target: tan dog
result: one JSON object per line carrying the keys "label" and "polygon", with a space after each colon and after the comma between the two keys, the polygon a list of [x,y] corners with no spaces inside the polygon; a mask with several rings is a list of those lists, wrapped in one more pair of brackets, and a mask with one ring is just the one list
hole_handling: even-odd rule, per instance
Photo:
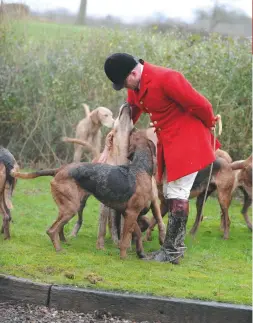
{"label": "tan dog", "polygon": [[137,255],[141,258],[145,257],[141,237],[141,231],[137,223],[138,216],[143,213],[145,214],[150,207],[158,224],[160,237],[160,243],[163,243],[165,233],[159,207],[156,196],[153,195],[152,178],[156,170],[155,163],[155,145],[146,136],[145,132],[137,131],[130,136],[129,151],[129,159],[132,161],[130,165],[117,166],[95,163],[74,163],[61,167],[57,169],[43,170],[31,173],[21,173],[13,171],[11,173],[14,177],[23,178],[35,178],[41,176],[55,176],[51,183],[51,189],[53,197],[59,209],[59,214],[57,219],[47,231],[57,252],[61,249],[59,238],[60,231],[63,227],[78,211],[85,196],[92,194],[101,202],[105,205],[118,211],[123,214],[125,218],[123,232],[120,244],[120,254],[121,258],[125,258],[127,249],[129,246],[133,231],[136,236],[136,249]]}
{"label": "tan dog", "polygon": [[[232,160],[228,153],[222,150],[218,149],[216,152],[217,161],[219,161],[219,170],[213,172],[207,194],[207,198],[217,189],[219,203],[221,208],[221,227],[224,231],[224,239],[228,239],[229,235],[229,231],[230,221],[228,211],[230,205],[235,184],[235,175],[232,170],[231,165]],[[208,168],[199,172],[198,176],[195,181],[192,188],[190,198],[197,198],[196,203],[197,212],[195,222],[190,232],[193,235],[195,235],[201,222],[203,218],[201,212],[204,201],[204,199],[207,181],[206,177],[210,174],[208,173]],[[164,199],[163,192],[162,184],[158,184],[158,188],[159,196],[161,203],[161,212],[162,218],[167,212],[166,199]],[[157,137],[154,131],[155,128],[148,128],[146,131],[148,138],[153,141],[156,146],[157,143]],[[156,220],[153,218],[147,232],[146,236],[147,240],[151,240],[151,233],[154,228]],[[200,182],[199,181],[200,175],[202,178]],[[204,176],[200,174],[206,174]]]}
{"label": "tan dog", "polygon": [[236,172],[236,186],[242,186],[246,191],[250,197],[251,199],[252,197],[252,155],[245,160],[238,161],[234,161],[231,166],[233,170],[238,170],[240,171]]}
{"label": "tan dog", "polygon": [[[101,148],[101,140],[102,136],[101,131],[101,126],[105,126],[112,129],[114,122],[112,111],[105,107],[99,107],[90,112],[89,105],[83,104],[84,109],[86,113],[86,117],[77,123],[75,138],[88,142],[96,151],[96,154],[99,155]],[[73,161],[76,162],[80,162],[84,148],[79,145],[75,145],[74,149],[75,149]]]}
{"label": "tan dog", "polygon": [[[92,162],[95,163],[105,163],[111,165],[124,165],[129,163],[128,156],[129,137],[133,127],[133,123],[131,119],[131,111],[130,107],[126,102],[120,107],[118,116],[114,123],[113,130],[106,136],[104,150],[98,157],[97,153],[91,145],[85,141],[74,138],[63,138],[64,141],[80,144],[92,151],[94,158]],[[115,244],[118,245],[119,241],[118,230],[117,231],[116,217],[120,216],[116,214],[116,211],[101,204],[100,209],[99,226],[97,244],[97,248],[102,249],[104,248],[104,241],[106,233],[106,226],[108,222],[112,238]],[[86,204],[87,198],[83,202],[81,207],[78,212],[78,219],[72,232],[72,236],[76,236],[82,225],[83,220],[83,216],[82,214]],[[61,232],[62,240],[64,240],[64,236]]]}
{"label": "tan dog", "polygon": [[249,229],[252,231],[252,224],[248,215],[248,208],[251,206],[252,202],[252,154],[251,156],[246,159],[247,160],[236,161],[231,164],[232,168],[235,173],[235,184],[234,189],[238,188],[243,192],[244,196],[244,200],[243,207],[241,212]]}
{"label": "tan dog", "polygon": [[3,224],[0,232],[4,234],[4,239],[10,239],[10,235],[9,224],[11,220],[11,215],[10,211],[12,208],[12,204],[11,199],[17,180],[10,175],[11,170],[18,171],[19,167],[13,155],[9,151],[9,150],[0,146],[0,212],[3,216]]}
{"label": "tan dog", "polygon": [[[219,171],[214,173],[211,179],[211,182],[207,194],[207,198],[217,189],[219,203],[221,208],[221,229],[224,230],[224,239],[228,239],[230,222],[228,211],[232,198],[233,193],[238,186],[241,189],[244,195],[244,202],[242,212],[243,215],[248,228],[252,231],[252,224],[247,213],[248,209],[252,202],[252,155],[247,160],[232,162],[232,159],[226,151],[219,149],[215,153],[217,158],[221,161],[221,167]],[[204,183],[198,187],[192,187],[190,198],[197,198],[196,203],[197,213],[195,222],[190,232],[193,235],[195,235],[204,216],[201,213],[206,187]],[[161,215],[164,216],[167,210],[162,191],[162,185],[158,186],[159,195],[161,202]],[[157,138],[153,128],[147,128],[147,137],[157,145]],[[155,219],[152,219],[146,235],[147,240],[151,240],[151,233],[155,225]]]}
{"label": "tan dog", "polygon": [[[104,150],[98,158],[97,158],[93,148],[86,142],[73,138],[63,138],[64,141],[80,144],[85,146],[93,152],[94,158],[92,162],[97,163],[104,163],[112,165],[126,165],[130,162],[127,158],[128,154],[129,140],[130,134],[133,129],[133,123],[131,117],[131,110],[129,105],[126,103],[120,107],[118,116],[115,121],[113,129],[106,137]],[[111,235],[113,242],[118,245],[120,236],[119,233],[119,221],[121,218],[121,227],[123,230],[123,223],[122,218],[116,211],[101,204],[100,209],[99,226],[98,230],[97,249],[103,249],[105,240],[107,222],[108,222]],[[72,236],[76,236],[82,225],[83,221],[83,215],[82,215],[86,202],[85,200],[78,212],[78,219],[72,232]],[[138,224],[142,232],[148,228],[150,221],[148,217],[142,214],[138,219]],[[158,193],[154,177],[152,177],[154,194],[158,200]],[[63,237],[63,233],[59,234]]]}

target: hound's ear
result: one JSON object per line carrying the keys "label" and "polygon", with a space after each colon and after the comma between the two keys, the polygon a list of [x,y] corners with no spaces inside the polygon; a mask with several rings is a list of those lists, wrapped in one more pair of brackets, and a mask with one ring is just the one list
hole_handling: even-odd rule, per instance
{"label": "hound's ear", "polygon": [[100,122],[99,114],[99,110],[94,110],[96,111],[92,111],[90,114],[90,118],[94,124],[99,124]]}
{"label": "hound's ear", "polygon": [[131,162],[133,159],[134,153],[135,151],[135,147],[136,149],[135,145],[131,144],[130,143],[129,147],[127,159],[129,159]]}
{"label": "hound's ear", "polygon": [[107,134],[105,141],[105,146],[103,151],[100,155],[98,159],[94,160],[94,162],[99,163],[106,163],[109,157],[109,156],[112,152],[113,145],[114,133],[112,130],[111,132]]}
{"label": "hound's ear", "polygon": [[134,133],[135,133],[139,130],[135,127],[133,127],[133,128],[130,132],[130,136]]}
{"label": "hound's ear", "polygon": [[4,163],[1,162],[0,165],[0,188],[1,192],[2,192],[5,186],[6,180],[6,168],[4,164]]}
{"label": "hound's ear", "polygon": [[154,143],[152,142],[154,141],[148,140],[148,144],[152,154],[153,168],[153,176],[155,176],[157,171],[157,166],[156,151],[156,147]]}
{"label": "hound's ear", "polygon": [[130,152],[127,157],[128,160],[132,161],[133,160],[134,152]]}
{"label": "hound's ear", "polygon": [[108,150],[112,150],[114,137],[114,130],[112,130],[112,131],[108,133],[105,140],[105,144],[108,148]]}
{"label": "hound's ear", "polygon": [[152,140],[148,140],[148,144],[152,153],[153,156],[156,157],[156,147]]}

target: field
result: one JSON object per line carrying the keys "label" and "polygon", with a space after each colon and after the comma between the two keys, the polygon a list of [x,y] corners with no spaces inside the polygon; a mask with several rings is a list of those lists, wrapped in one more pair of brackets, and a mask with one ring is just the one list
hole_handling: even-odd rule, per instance
{"label": "field", "polygon": [[[204,212],[205,218],[194,240],[188,235],[186,241],[187,249],[185,257],[180,266],[169,264],[142,261],[136,258],[135,245],[128,253],[128,257],[125,261],[119,259],[119,251],[112,243],[108,234],[106,241],[106,250],[96,250],[96,241],[99,205],[95,198],[90,198],[84,214],[84,223],[77,238],[68,238],[69,244],[63,246],[63,252],[56,254],[45,230],[52,224],[56,217],[57,210],[50,193],[48,177],[28,181],[19,180],[14,198],[13,224],[11,226],[11,241],[5,241],[0,237],[1,252],[0,257],[0,272],[30,279],[36,281],[63,284],[70,284],[83,287],[132,292],[154,295],[169,296],[245,304],[251,304],[252,287],[251,280],[252,267],[251,258],[251,234],[248,230],[240,214],[240,201],[234,201],[230,210],[231,224],[230,240],[224,241],[219,226],[219,206],[216,199],[211,199],[207,202]],[[143,243],[146,252],[159,249],[158,237],[156,228],[152,241]],[[191,228],[195,215],[195,203],[191,200],[191,208],[187,230]],[[66,227],[66,235],[69,235],[76,219],[75,217]]]}
{"label": "field", "polygon": [[[102,69],[104,60],[110,53],[121,51],[132,53],[152,63],[171,67],[183,72],[196,88],[212,102],[215,113],[221,113],[223,123],[222,148],[230,153],[234,160],[246,158],[251,151],[252,102],[251,45],[250,41],[229,38],[225,39],[215,34],[207,38],[196,35],[183,35],[176,32],[162,33],[156,31],[130,30],[68,26],[28,21],[30,22],[10,22],[0,25],[0,143],[10,149],[22,167],[39,168],[59,165],[72,160],[73,146],[61,142],[61,136],[74,136],[74,125],[85,115],[80,103],[87,102],[92,109],[100,105],[110,107],[116,116],[119,107],[125,99],[125,91],[114,92]],[[29,181],[20,180],[14,195],[13,222],[11,226],[11,241],[4,241],[0,235],[0,272],[43,282],[81,286],[99,289],[143,293],[153,295],[169,296],[245,304],[252,304],[252,234],[248,231],[240,213],[241,205],[239,200],[234,199],[230,209],[231,225],[230,239],[224,242],[219,226],[220,209],[215,197],[208,201],[204,210],[205,218],[194,240],[187,234],[187,252],[180,266],[142,261],[136,258],[134,246],[128,253],[128,258],[122,262],[119,257],[119,252],[107,235],[106,250],[95,250],[99,203],[90,197],[84,217],[84,224],[77,238],[70,238],[62,253],[56,254],[45,231],[56,218],[57,210],[50,194],[48,177]],[[153,241],[144,243],[144,248],[147,253],[159,248],[156,229]],[[195,216],[195,201],[191,201],[190,217],[187,228],[191,229]],[[143,115],[137,127],[143,127],[150,121]],[[71,232],[75,219],[65,227],[67,235]]]}
{"label": "field", "polygon": [[[252,125],[252,108],[251,41],[230,38],[224,39],[216,33],[207,38],[192,34],[185,35],[175,31],[165,33],[135,29],[117,29],[82,27],[33,22],[21,22],[0,25],[0,132],[1,144],[8,146],[18,159],[29,167],[43,164],[47,166],[58,165],[72,159],[72,146],[61,142],[61,136],[74,136],[74,126],[85,115],[81,103],[86,102],[92,110],[98,106],[107,106],[117,115],[119,106],[126,100],[126,91],[114,91],[103,70],[104,59],[111,53],[122,51],[131,53],[151,63],[176,69],[184,74],[194,86],[198,90],[209,99],[213,106],[214,112],[222,115],[223,129],[221,140],[223,149],[229,152],[233,159],[245,159],[251,152]],[[137,126],[146,126],[149,121],[147,115],[143,115]]]}

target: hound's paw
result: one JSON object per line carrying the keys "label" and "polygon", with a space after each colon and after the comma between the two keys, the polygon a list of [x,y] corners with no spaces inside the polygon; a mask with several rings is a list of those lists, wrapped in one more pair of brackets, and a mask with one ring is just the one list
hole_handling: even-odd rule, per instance
{"label": "hound's paw", "polygon": [[196,233],[196,230],[198,229],[192,228],[189,233],[190,233],[191,236],[194,237]]}
{"label": "hound's paw", "polygon": [[148,241],[146,236],[144,236],[143,238],[142,236],[142,241],[145,242],[147,242]]}
{"label": "hound's paw", "polygon": [[120,257],[122,260],[126,259],[127,255],[125,251],[124,252],[120,252]]}
{"label": "hound's paw", "polygon": [[57,248],[55,249],[56,253],[64,253],[66,251],[61,248]]}
{"label": "hound's paw", "polygon": [[163,245],[165,238],[166,234],[165,230],[164,230],[160,232],[159,237],[159,241],[160,245]]}
{"label": "hound's paw", "polygon": [[152,231],[151,230],[147,230],[146,236],[145,239],[147,241],[152,241]]}
{"label": "hound's paw", "polygon": [[144,252],[137,252],[138,258],[142,259],[146,258],[146,256]]}
{"label": "hound's paw", "polygon": [[98,241],[97,240],[96,247],[98,250],[105,250],[104,244]]}

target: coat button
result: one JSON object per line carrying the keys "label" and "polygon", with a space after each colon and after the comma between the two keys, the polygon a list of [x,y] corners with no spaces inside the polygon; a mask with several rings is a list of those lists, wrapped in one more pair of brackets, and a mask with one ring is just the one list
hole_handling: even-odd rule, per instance
{"label": "coat button", "polygon": [[148,114],[151,116],[152,116],[152,113]]}
{"label": "coat button", "polygon": [[150,125],[152,127],[155,125],[151,122]]}
{"label": "coat button", "polygon": [[158,128],[158,131],[161,131],[161,128]]}
{"label": "coat button", "polygon": [[157,121],[154,121],[154,124],[157,124]]}
{"label": "coat button", "polygon": [[140,104],[143,104],[143,101],[140,101]]}

